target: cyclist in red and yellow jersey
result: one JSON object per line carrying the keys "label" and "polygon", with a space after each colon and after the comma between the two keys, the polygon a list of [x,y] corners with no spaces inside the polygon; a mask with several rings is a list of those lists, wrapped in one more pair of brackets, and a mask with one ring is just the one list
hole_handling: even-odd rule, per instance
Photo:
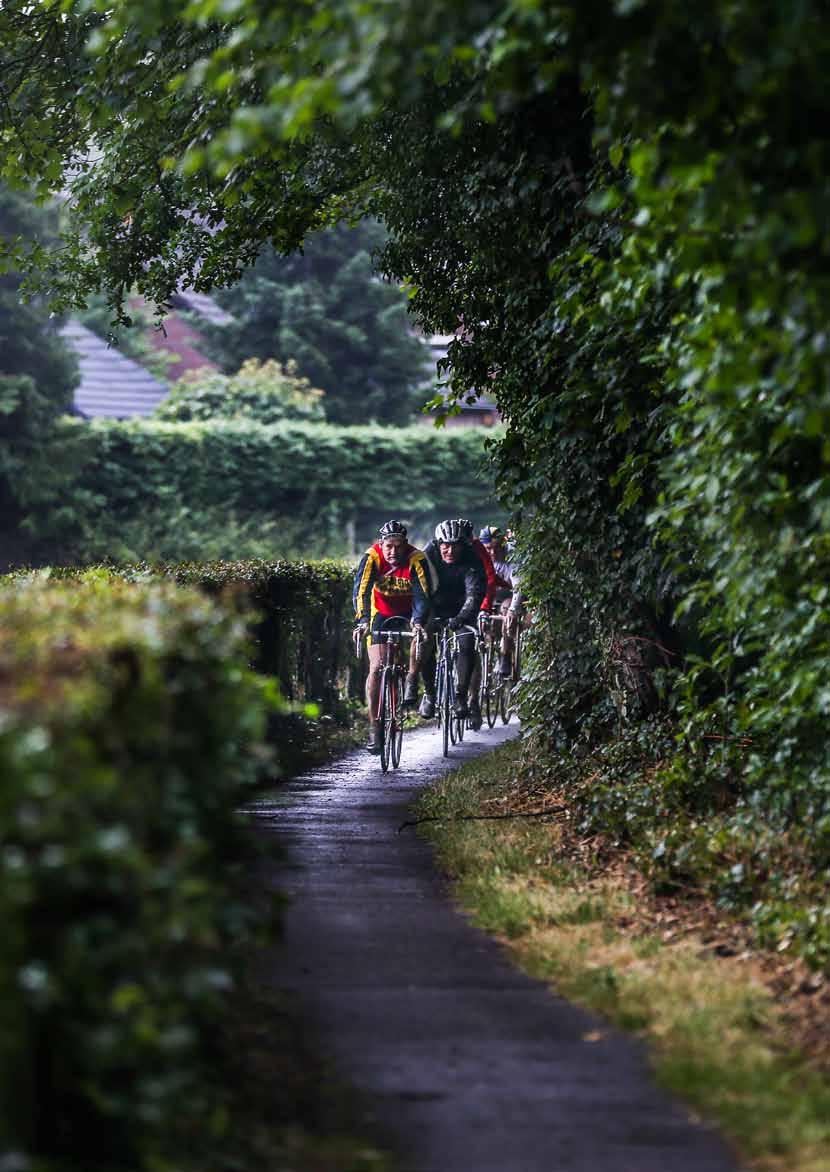
{"label": "cyclist in red and yellow jersey", "polygon": [[[377,713],[381,663],[381,647],[374,643],[372,636],[388,619],[399,619],[402,627],[411,625],[423,635],[431,595],[433,591],[432,572],[423,552],[409,544],[405,526],[400,521],[390,520],[381,527],[378,540],[363,554],[355,577],[353,597],[356,628],[369,637],[369,670],[366,693],[369,715],[369,737],[367,747],[370,752],[377,752]],[[417,702],[417,680],[419,660],[426,649],[426,637],[412,641],[409,670],[405,684],[404,701],[409,707]]]}

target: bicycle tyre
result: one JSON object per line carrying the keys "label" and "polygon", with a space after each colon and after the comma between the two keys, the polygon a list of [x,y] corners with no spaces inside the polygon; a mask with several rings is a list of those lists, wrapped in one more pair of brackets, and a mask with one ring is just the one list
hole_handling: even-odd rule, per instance
{"label": "bicycle tyre", "polygon": [[448,690],[446,686],[446,663],[440,662],[437,675],[438,683],[436,691],[438,721],[442,735],[442,755],[447,758],[449,752],[450,724],[448,717],[449,706],[448,701]]}
{"label": "bicycle tyre", "polygon": [[491,649],[487,647],[482,654],[481,689],[483,703],[481,705],[483,713],[489,728],[494,728],[497,714],[497,708],[494,702],[493,689],[493,666]]}
{"label": "bicycle tyre", "polygon": [[447,706],[446,708],[450,742],[454,745],[458,740],[458,735],[457,720],[454,713],[455,689],[455,668],[454,661],[451,660],[447,667],[446,673],[447,685]]}
{"label": "bicycle tyre", "polygon": [[384,669],[381,678],[381,700],[378,723],[378,736],[380,744],[380,759],[382,772],[387,773],[390,764],[391,748],[390,722],[391,716],[390,689],[390,674],[388,669]]}
{"label": "bicycle tyre", "polygon": [[403,682],[399,670],[395,675],[391,690],[394,701],[394,719],[391,744],[391,758],[393,767],[397,769],[400,764],[403,734]]}

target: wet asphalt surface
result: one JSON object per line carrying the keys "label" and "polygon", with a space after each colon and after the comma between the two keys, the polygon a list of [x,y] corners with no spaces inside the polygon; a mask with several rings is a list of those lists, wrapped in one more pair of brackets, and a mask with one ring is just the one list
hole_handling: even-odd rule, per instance
{"label": "wet asphalt surface", "polygon": [[468,736],[445,763],[432,728],[407,735],[400,771],[382,775],[377,759],[359,751],[283,785],[277,797],[261,801],[251,810],[263,832],[275,834],[286,850],[287,862],[268,871],[266,882],[289,895],[284,944],[265,959],[265,979],[295,995],[339,1073],[355,1087],[367,1105],[367,1119],[355,1122],[396,1154],[399,1172],[731,1172],[738,1166],[716,1134],[690,1121],[689,1112],[654,1087],[641,1046],[562,1000],[511,966],[498,944],[473,927],[453,905],[446,881],[436,872],[430,846],[411,828],[398,833],[420,791],[437,775],[517,734],[516,723]]}

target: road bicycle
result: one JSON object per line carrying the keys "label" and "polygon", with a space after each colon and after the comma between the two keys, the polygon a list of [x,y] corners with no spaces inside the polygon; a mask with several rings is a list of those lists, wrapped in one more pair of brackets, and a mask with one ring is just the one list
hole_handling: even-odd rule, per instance
{"label": "road bicycle", "polygon": [[482,713],[491,729],[499,716],[504,724],[508,724],[514,709],[513,699],[514,685],[521,675],[522,645],[523,634],[521,624],[517,623],[513,634],[510,677],[503,677],[499,670],[503,628],[505,620],[502,614],[488,614],[485,619],[485,631],[481,633],[479,649],[481,657],[481,703]]}
{"label": "road bicycle", "polygon": [[379,630],[372,631],[373,643],[381,646],[382,654],[378,700],[378,709],[376,714],[381,768],[385,774],[390,767],[398,768],[400,764],[405,714],[403,699],[405,677],[408,666],[408,658],[404,656],[403,641],[413,638],[413,632],[402,628],[400,618],[385,619]]}
{"label": "road bicycle", "polygon": [[475,628],[465,625],[456,630],[450,629],[446,620],[440,620],[436,635],[437,651],[435,686],[436,713],[442,736],[442,752],[444,757],[448,757],[450,745],[460,743],[463,739],[467,718],[459,718],[454,711],[456,695],[456,664],[458,656],[458,635],[466,631],[477,637],[477,632]]}
{"label": "road bicycle", "polygon": [[500,646],[503,621],[501,614],[486,614],[483,619],[483,628],[479,632],[479,652],[481,664],[480,703],[483,716],[490,728],[494,726],[499,710],[499,705],[503,691],[501,678],[498,672],[498,650]]}

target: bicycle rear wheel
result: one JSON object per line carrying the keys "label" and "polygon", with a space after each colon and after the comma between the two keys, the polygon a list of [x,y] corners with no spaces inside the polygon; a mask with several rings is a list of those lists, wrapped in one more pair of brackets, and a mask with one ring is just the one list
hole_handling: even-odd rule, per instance
{"label": "bicycle rear wheel", "polygon": [[393,767],[397,769],[400,763],[403,733],[403,720],[404,716],[403,703],[403,683],[401,675],[398,670],[391,687],[391,693],[394,703],[394,719],[391,737],[391,760]]}
{"label": "bicycle rear wheel", "polygon": [[382,772],[386,773],[390,765],[394,723],[394,717],[392,693],[392,682],[390,670],[384,668],[381,679],[381,702],[378,726],[378,735],[380,742],[380,755]]}
{"label": "bicycle rear wheel", "polygon": [[492,653],[489,647],[485,647],[482,655],[481,684],[481,707],[488,726],[492,728],[495,724],[497,713],[493,692],[493,666]]}

